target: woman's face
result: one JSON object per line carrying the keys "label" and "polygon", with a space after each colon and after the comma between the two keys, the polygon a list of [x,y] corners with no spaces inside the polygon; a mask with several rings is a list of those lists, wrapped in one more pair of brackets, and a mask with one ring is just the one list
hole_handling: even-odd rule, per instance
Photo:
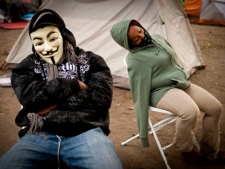
{"label": "woman's face", "polygon": [[132,24],[129,28],[128,33],[128,38],[130,43],[134,46],[135,46],[139,45],[144,38],[145,37],[144,32],[144,31],[141,27],[133,25]]}
{"label": "woman's face", "polygon": [[31,39],[33,43],[34,47],[35,50],[40,57],[47,62],[51,64],[56,64],[60,59],[63,53],[63,42],[61,34],[59,30],[56,26],[46,26],[46,27],[38,29],[35,31],[31,33]]}

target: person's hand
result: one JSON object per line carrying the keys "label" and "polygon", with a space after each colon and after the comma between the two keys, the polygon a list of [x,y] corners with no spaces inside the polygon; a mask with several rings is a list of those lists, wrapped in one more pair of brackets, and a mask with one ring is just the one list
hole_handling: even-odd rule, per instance
{"label": "person's hand", "polygon": [[47,107],[38,111],[37,114],[41,116],[46,114],[53,110],[58,106],[56,105],[51,105]]}
{"label": "person's hand", "polygon": [[88,87],[86,84],[81,81],[78,80],[80,88],[80,90],[86,90]]}

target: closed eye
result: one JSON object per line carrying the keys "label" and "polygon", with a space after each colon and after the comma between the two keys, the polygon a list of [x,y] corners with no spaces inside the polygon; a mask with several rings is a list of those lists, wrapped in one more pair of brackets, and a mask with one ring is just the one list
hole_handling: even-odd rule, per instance
{"label": "closed eye", "polygon": [[137,37],[136,37],[131,41],[136,42],[140,39],[139,38],[138,35]]}

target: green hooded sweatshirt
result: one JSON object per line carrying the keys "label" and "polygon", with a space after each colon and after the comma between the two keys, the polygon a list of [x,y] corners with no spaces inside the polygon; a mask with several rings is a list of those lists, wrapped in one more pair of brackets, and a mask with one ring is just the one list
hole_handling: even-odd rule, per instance
{"label": "green hooded sweatshirt", "polygon": [[[130,48],[128,41],[128,32],[129,26],[132,20],[125,20],[115,24],[112,28],[110,32],[112,37],[118,44],[124,48],[129,51],[129,52],[126,58],[127,69],[129,77],[131,93],[134,104],[138,126],[142,147],[149,147],[148,134],[148,119],[149,105],[155,107],[160,99],[165,95],[167,91],[173,88],[177,88],[184,89],[188,88],[190,84],[187,80],[189,76],[180,65],[177,59],[175,52],[166,40],[162,36],[158,35],[151,35],[152,43],[146,46],[142,47],[136,47]],[[141,25],[138,26],[142,27],[146,31]]]}

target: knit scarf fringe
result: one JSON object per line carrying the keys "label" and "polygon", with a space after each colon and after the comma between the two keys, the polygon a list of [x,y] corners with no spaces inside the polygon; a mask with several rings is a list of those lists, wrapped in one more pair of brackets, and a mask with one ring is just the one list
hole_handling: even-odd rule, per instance
{"label": "knit scarf fringe", "polygon": [[45,136],[44,134],[41,134],[41,129],[43,126],[44,120],[46,120],[46,117],[40,116],[38,114],[34,113],[28,113],[27,116],[30,121],[30,127],[28,131],[29,134],[33,134]]}

